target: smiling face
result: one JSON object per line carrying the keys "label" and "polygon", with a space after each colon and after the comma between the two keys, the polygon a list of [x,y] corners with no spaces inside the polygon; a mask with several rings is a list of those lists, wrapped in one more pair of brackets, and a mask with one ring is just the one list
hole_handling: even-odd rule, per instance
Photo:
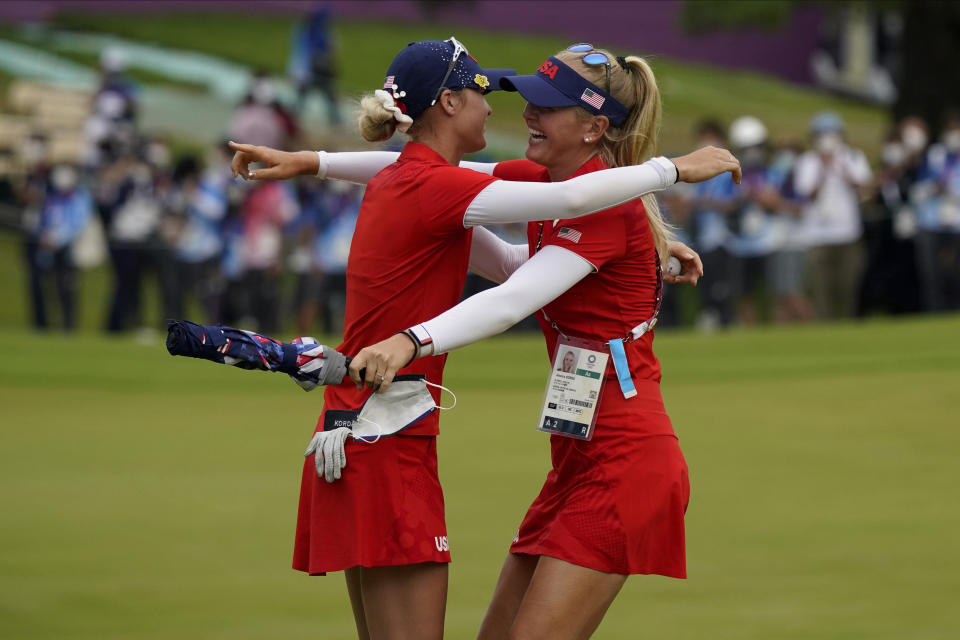
{"label": "smiling face", "polygon": [[[529,130],[528,146],[526,152],[526,158],[548,168],[553,180],[562,180],[569,177],[596,152],[600,137],[597,131],[597,121],[602,118],[583,118],[576,107],[541,107],[528,103],[522,113]],[[585,138],[590,138],[591,142],[586,142]]]}
{"label": "smiling face", "polygon": [[481,150],[486,146],[485,135],[485,124],[492,111],[483,94],[477,90],[465,89],[457,93],[462,105],[456,117],[455,129],[458,139],[462,141],[463,153],[469,153]]}

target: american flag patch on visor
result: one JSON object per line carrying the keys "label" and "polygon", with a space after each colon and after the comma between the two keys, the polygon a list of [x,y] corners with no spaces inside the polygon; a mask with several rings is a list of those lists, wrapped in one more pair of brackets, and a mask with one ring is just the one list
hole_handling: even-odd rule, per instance
{"label": "american flag patch on visor", "polygon": [[597,109],[601,108],[605,101],[605,98],[588,88],[586,88],[580,98],[583,101]]}
{"label": "american flag patch on visor", "polygon": [[582,236],[582,232],[566,227],[562,227],[557,234],[557,238],[566,239],[574,243],[578,243]]}
{"label": "american flag patch on visor", "polygon": [[383,87],[386,89],[388,88],[392,88],[393,83],[394,85],[395,76],[387,76],[384,83]]}

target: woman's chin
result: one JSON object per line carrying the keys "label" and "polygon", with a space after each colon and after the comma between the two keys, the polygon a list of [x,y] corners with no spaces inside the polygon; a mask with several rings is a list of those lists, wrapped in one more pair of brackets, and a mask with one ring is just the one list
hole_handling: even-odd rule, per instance
{"label": "woman's chin", "polygon": [[468,151],[468,153],[473,153],[478,152],[486,148],[487,144],[485,137],[485,132],[480,134],[480,136],[474,145],[473,148]]}
{"label": "woman's chin", "polygon": [[533,142],[528,141],[528,145],[525,152],[525,157],[530,160],[536,163],[542,154],[538,144]]}

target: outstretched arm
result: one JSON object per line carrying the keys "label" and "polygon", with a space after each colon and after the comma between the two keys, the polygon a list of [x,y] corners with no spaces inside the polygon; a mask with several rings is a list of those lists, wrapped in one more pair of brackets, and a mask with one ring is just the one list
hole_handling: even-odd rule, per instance
{"label": "outstretched arm", "polygon": [[[343,152],[309,151],[287,152],[264,146],[243,144],[230,141],[229,145],[235,152],[231,165],[233,177],[240,176],[248,180],[284,180],[300,175],[313,175],[318,177],[365,184],[380,171],[397,160],[399,153],[383,151]],[[497,163],[482,163],[463,161],[459,166],[491,175]],[[249,164],[255,162],[265,164],[266,168],[250,171]]]}
{"label": "outstretched arm", "polygon": [[640,165],[622,167],[598,171],[560,182],[550,183],[537,183],[498,181],[489,185],[475,197],[466,209],[463,222],[466,227],[484,224],[499,224],[554,219],[568,219],[580,217],[613,207],[651,192],[661,191],[678,181],[699,182],[728,171],[732,173],[735,182],[739,183],[741,178],[740,164],[729,151],[713,147],[706,147],[671,161],[664,157],[654,158]]}
{"label": "outstretched arm", "polygon": [[[361,184],[365,184],[382,169],[396,161],[400,153],[377,151],[328,153],[324,151],[307,151],[287,152],[264,146],[243,144],[230,141],[229,146],[236,152],[230,165],[234,177],[240,176],[248,180],[284,180],[300,175],[313,175],[322,178],[338,179]],[[262,163],[267,167],[253,171],[249,170],[249,164],[254,162]]]}
{"label": "outstretched arm", "polygon": [[[424,343],[422,347],[415,346],[413,339],[405,333],[398,334],[375,345],[362,349],[351,361],[349,375],[358,386],[365,383],[372,388],[380,381],[380,390],[387,390],[396,372],[417,356],[435,355],[458,348],[504,331],[559,296],[594,270],[588,261],[568,249],[552,245],[546,247],[521,265],[503,284],[474,295],[447,311],[415,328],[414,332]],[[366,378],[361,380],[359,372],[366,367]],[[381,383],[378,372],[384,374]]]}

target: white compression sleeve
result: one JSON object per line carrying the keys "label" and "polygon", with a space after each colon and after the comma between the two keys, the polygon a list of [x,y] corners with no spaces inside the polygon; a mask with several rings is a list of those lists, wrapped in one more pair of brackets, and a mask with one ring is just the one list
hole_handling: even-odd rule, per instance
{"label": "white compression sleeve", "polygon": [[543,183],[513,182],[502,180],[490,184],[477,195],[467,208],[464,217],[464,226],[575,218],[613,207],[648,193],[663,190],[677,181],[676,165],[664,157],[656,157],[640,165],[610,169],[586,174],[563,182]]}
{"label": "white compression sleeve", "polygon": [[317,151],[318,159],[318,170],[317,177],[347,181],[359,184],[365,184],[375,175],[384,168],[397,160],[399,153],[375,151],[363,152],[333,152]]}
{"label": "white compression sleeve", "polygon": [[555,246],[547,246],[519,267],[503,284],[470,297],[442,314],[420,325],[432,338],[433,354],[440,354],[502,332],[559,296],[594,270],[590,263],[570,250]]}
{"label": "white compression sleeve", "polygon": [[469,266],[470,270],[486,279],[499,284],[507,280],[514,271],[528,259],[528,246],[524,244],[513,245],[503,240],[490,231],[483,227],[476,227],[473,231]]}
{"label": "white compression sleeve", "polygon": [[459,165],[462,168],[466,168],[490,175],[492,175],[498,163],[484,163],[468,161],[461,161]]}
{"label": "white compression sleeve", "polygon": [[[382,169],[396,161],[400,154],[396,152],[375,151],[361,152],[335,152],[317,151],[318,159],[318,168],[317,177],[324,179],[333,179],[365,184]],[[462,161],[459,166],[490,175],[492,175],[497,163],[485,163]]]}

